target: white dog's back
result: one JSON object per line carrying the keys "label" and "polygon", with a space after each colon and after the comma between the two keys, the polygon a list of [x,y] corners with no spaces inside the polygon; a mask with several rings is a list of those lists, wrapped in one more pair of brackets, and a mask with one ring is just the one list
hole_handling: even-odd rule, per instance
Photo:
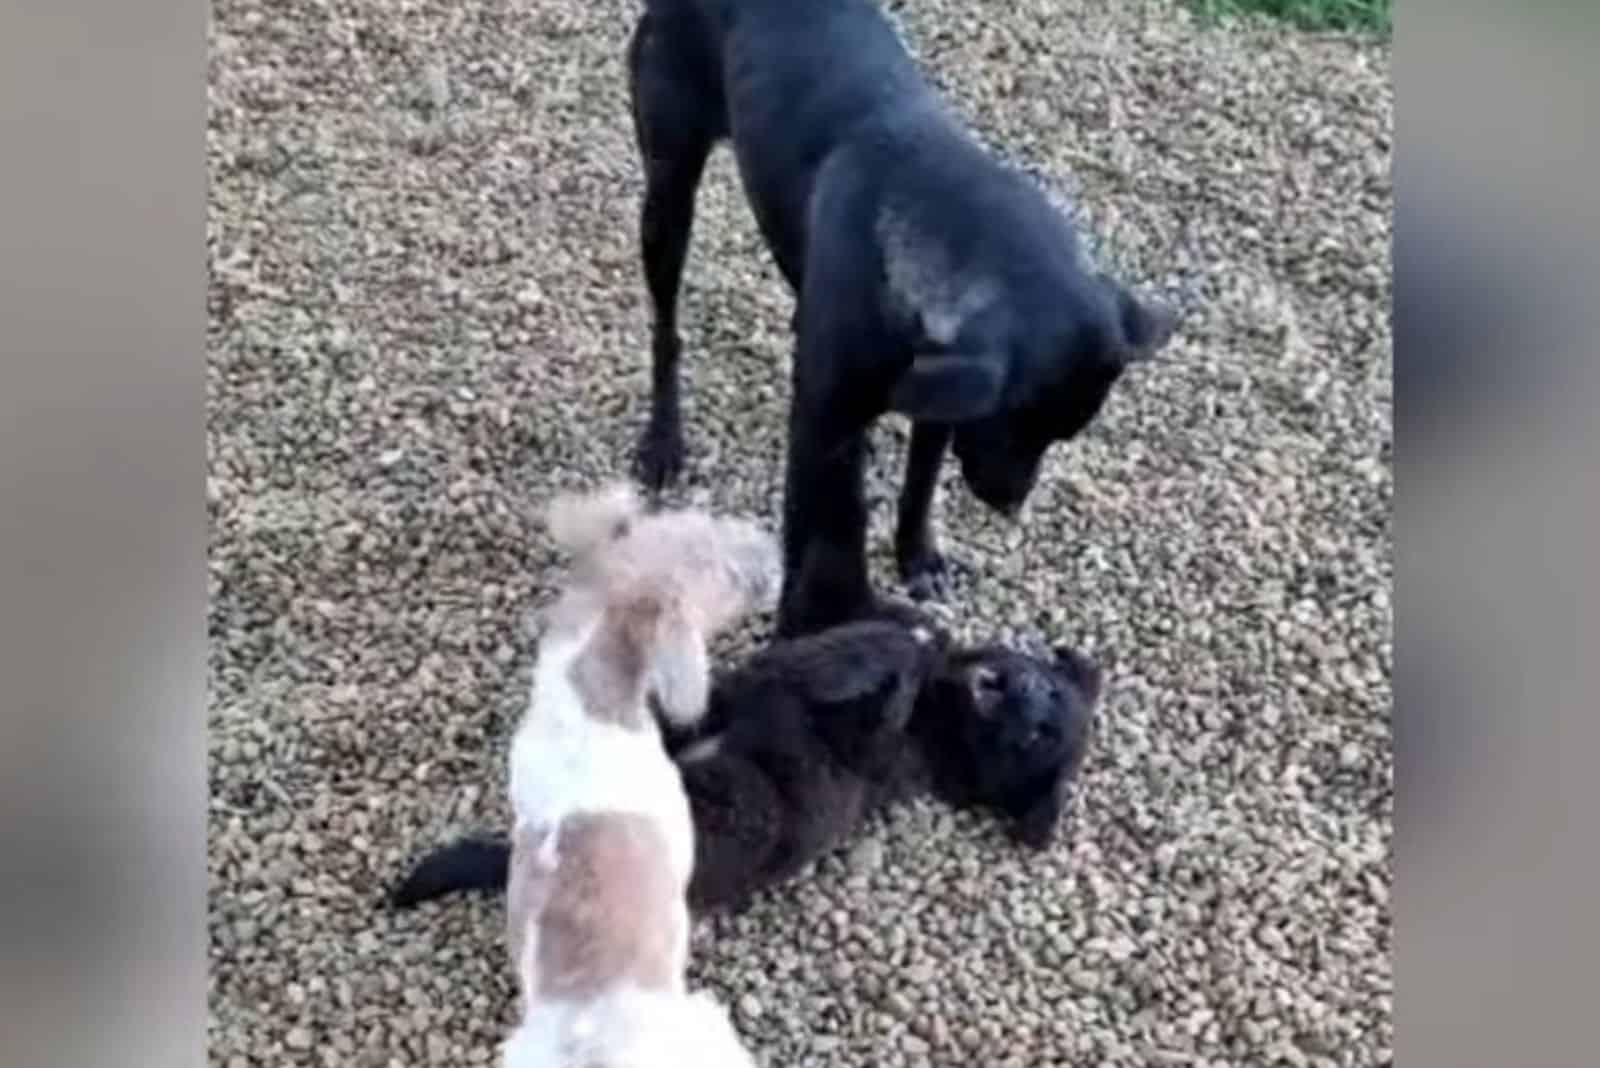
{"label": "white dog's back", "polygon": [[541,651],[533,686],[530,714],[524,717],[513,738],[510,759],[510,799],[519,824],[553,828],[571,814],[607,812],[638,814],[658,820],[667,839],[674,865],[686,884],[693,859],[691,818],[677,766],[667,759],[655,730],[634,730],[615,723],[595,722],[586,711],[571,678],[571,666],[590,637],[586,631],[552,638]]}
{"label": "white dog's back", "polygon": [[623,989],[586,1003],[547,1003],[528,1016],[502,1047],[502,1068],[754,1068],[755,1060],[743,1047],[725,1011],[706,993],[674,994]]}

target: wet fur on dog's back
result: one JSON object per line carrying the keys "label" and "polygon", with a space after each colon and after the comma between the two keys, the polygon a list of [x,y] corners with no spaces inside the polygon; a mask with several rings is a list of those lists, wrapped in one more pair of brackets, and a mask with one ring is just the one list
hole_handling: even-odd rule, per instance
{"label": "wet fur on dog's back", "polygon": [[784,586],[778,632],[791,636],[874,614],[866,566],[863,474],[867,430],[886,411],[915,421],[894,542],[902,576],[919,595],[937,591],[944,566],[930,524],[932,496],[942,457],[953,448],[969,488],[990,507],[1013,515],[1031,492],[1048,446],[1074,437],[1093,419],[1127,366],[1161,349],[1175,329],[1171,312],[1142,302],[1086,262],[1069,222],[1035,184],[982,149],[944,105],[872,0],[646,0],[627,55],[632,112],[647,187],[640,219],[642,256],[653,311],[651,412],[639,446],[640,475],[652,489],[673,481],[684,465],[677,302],[700,176],[713,145],[729,139],[758,228],[796,299],[792,394],[784,501]]}
{"label": "wet fur on dog's back", "polygon": [[[715,679],[705,721],[692,731],[668,731],[667,742],[681,771],[695,825],[695,863],[688,896],[693,909],[737,908],[763,888],[783,882],[810,862],[848,841],[871,812],[883,805],[929,793],[954,806],[989,808],[1004,816],[1015,838],[1035,849],[1049,845],[1091,739],[1100,690],[1099,671],[1087,658],[1063,647],[1047,660],[997,646],[951,650],[937,633],[928,641],[914,626],[874,621],[843,625],[816,635],[777,643]],[[427,855],[393,893],[394,904],[403,908],[458,890],[498,890],[505,882],[505,841],[469,837]]]}

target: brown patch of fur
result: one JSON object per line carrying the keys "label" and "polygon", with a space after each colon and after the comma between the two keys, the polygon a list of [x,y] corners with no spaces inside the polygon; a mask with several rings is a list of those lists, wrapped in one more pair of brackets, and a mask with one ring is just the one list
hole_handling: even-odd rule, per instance
{"label": "brown patch of fur", "polygon": [[682,986],[676,959],[684,916],[682,896],[671,871],[666,840],[654,819],[633,813],[579,813],[562,821],[557,846],[558,864],[537,921],[537,987],[532,993],[536,998],[587,999],[623,983],[644,989],[675,990]]}

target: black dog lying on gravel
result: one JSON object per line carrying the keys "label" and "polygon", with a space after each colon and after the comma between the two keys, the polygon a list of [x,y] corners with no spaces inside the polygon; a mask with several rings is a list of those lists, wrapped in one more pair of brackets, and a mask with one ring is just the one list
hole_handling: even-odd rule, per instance
{"label": "black dog lying on gravel", "polygon": [[[1062,647],[1049,661],[996,646],[951,649],[931,628],[864,620],[772,646],[714,682],[708,717],[693,735],[666,736],[683,778],[694,820],[697,853],[688,898],[693,909],[738,908],[757,891],[790,878],[806,865],[847,840],[874,809],[929,792],[953,806],[994,808],[1010,819],[1013,836],[1035,849],[1048,846],[1091,739],[1100,685],[1100,670],[1086,657]],[[503,890],[509,853],[505,838],[467,838],[427,855],[392,893],[390,902],[402,909],[458,890]]]}
{"label": "black dog lying on gravel", "polygon": [[1085,263],[1070,223],[1031,181],[986,154],[948,111],[872,0],[647,0],[627,51],[633,119],[647,184],[641,214],[642,258],[653,310],[651,412],[638,447],[639,476],[654,491],[677,479],[684,462],[676,308],[699,182],[712,146],[729,138],[756,222],[797,302],[784,512],[784,585],[777,632],[789,637],[877,614],[866,565],[863,469],[870,426],[888,410],[914,421],[895,544],[900,574],[917,598],[939,592],[945,566],[928,523],[936,478],[946,450],[953,447],[966,482],[980,501],[1013,516],[1030,493],[1049,445],[1075,437],[1095,416],[1126,367],[1163,347],[1175,328],[1171,311],[1144,303]]}

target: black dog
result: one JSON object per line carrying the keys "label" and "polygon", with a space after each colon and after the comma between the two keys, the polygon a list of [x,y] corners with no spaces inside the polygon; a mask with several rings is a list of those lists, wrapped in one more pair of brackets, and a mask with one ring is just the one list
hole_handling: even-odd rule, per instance
{"label": "black dog", "polygon": [[[1100,671],[1082,655],[1060,648],[1051,662],[997,647],[948,651],[930,630],[868,620],[774,645],[715,682],[707,723],[692,736],[668,738],[692,807],[697,851],[688,899],[695,910],[739,907],[758,890],[789,879],[808,863],[845,842],[877,807],[928,792],[957,805],[994,808],[1010,818],[1014,836],[1036,849],[1049,844],[1091,738]],[[508,848],[504,838],[468,838],[427,855],[390,897],[402,909],[457,890],[500,890],[505,884]]]}
{"label": "black dog", "polygon": [[862,484],[868,430],[885,411],[903,413],[915,424],[898,513],[896,552],[901,575],[918,598],[939,590],[945,565],[928,523],[941,458],[952,444],[965,480],[980,501],[1013,516],[1032,489],[1048,446],[1075,437],[1093,418],[1127,365],[1163,347],[1175,327],[1170,311],[1143,304],[1114,281],[1086,267],[1070,224],[1029,180],[987,156],[945,108],[871,0],[647,0],[627,53],[633,116],[646,179],[641,225],[642,259],[654,310],[651,414],[639,445],[640,476],[655,491],[676,479],[684,463],[676,306],[698,184],[712,146],[729,138],[757,223],[797,301],[784,512],[785,577],[777,632],[789,637],[875,613],[865,558],[866,506]]}

